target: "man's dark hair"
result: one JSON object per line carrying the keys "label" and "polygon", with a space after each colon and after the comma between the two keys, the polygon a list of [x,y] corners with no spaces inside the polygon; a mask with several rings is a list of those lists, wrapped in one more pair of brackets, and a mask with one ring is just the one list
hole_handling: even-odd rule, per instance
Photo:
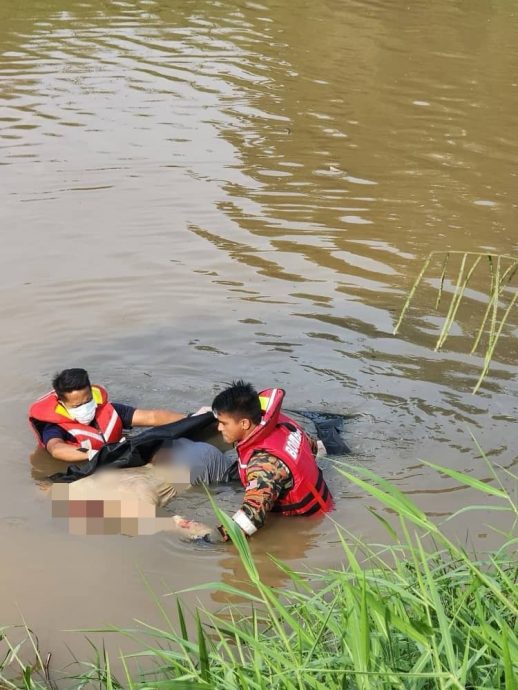
{"label": "man's dark hair", "polygon": [[81,368],[73,368],[63,370],[54,377],[52,384],[58,398],[62,399],[64,395],[73,391],[83,389],[91,386],[88,374],[86,370]]}
{"label": "man's dark hair", "polygon": [[258,393],[250,383],[246,383],[242,380],[233,381],[229,387],[218,394],[213,400],[212,407],[215,413],[223,412],[230,415],[236,419],[249,419],[255,424],[259,424],[262,416],[261,407]]}

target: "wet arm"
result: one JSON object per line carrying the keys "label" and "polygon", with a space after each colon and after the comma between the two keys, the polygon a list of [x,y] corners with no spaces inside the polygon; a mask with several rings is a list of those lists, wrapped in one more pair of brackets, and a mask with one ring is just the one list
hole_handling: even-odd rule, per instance
{"label": "wet arm", "polygon": [[267,513],[270,512],[281,494],[292,486],[292,477],[286,465],[280,460],[274,456],[263,453],[258,453],[250,460],[247,470],[247,481],[244,498],[240,509],[234,514],[233,518],[245,532],[250,535],[261,528],[264,524]]}
{"label": "wet arm", "polygon": [[67,462],[80,462],[88,460],[88,456],[86,452],[63,441],[63,440],[57,438],[53,438],[47,442],[46,448],[53,458]]}
{"label": "wet arm", "polygon": [[177,421],[186,417],[187,416],[183,413],[161,409],[152,409],[148,410],[140,409],[135,409],[132,419],[132,426],[151,426],[149,427],[159,426]]}

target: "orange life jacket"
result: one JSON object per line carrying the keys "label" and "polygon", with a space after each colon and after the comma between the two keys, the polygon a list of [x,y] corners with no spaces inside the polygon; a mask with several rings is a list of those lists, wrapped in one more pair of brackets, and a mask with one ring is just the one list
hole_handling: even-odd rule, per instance
{"label": "orange life jacket", "polygon": [[114,408],[108,400],[107,391],[102,387],[94,384],[91,388],[93,398],[97,404],[94,420],[97,426],[82,424],[73,419],[65,407],[60,403],[54,390],[51,391],[32,404],[29,410],[29,421],[35,433],[39,445],[43,448],[42,432],[46,423],[56,424],[75,439],[66,443],[79,447],[89,441],[94,450],[100,449],[105,443],[118,442],[122,437],[122,421]]}
{"label": "orange life jacket", "polygon": [[320,511],[327,512],[333,507],[333,499],[314,456],[309,439],[301,427],[293,420],[281,412],[281,405],[286,391],[276,388],[264,390],[259,394],[263,416],[261,422],[246,439],[236,445],[239,459],[239,472],[241,481],[246,488],[247,481],[246,477],[248,464],[255,451],[264,451],[282,460],[290,470],[293,480],[293,487],[277,501],[272,510],[287,515],[309,515]]}

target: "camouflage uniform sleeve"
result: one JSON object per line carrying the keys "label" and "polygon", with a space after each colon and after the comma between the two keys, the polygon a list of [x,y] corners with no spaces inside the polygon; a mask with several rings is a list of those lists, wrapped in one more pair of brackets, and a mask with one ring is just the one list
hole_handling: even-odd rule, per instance
{"label": "camouflage uniform sleeve", "polygon": [[249,461],[247,469],[247,480],[244,497],[241,509],[254,525],[258,529],[264,525],[266,515],[273,507],[279,496],[293,487],[293,478],[287,466],[278,458],[265,452],[256,452]]}

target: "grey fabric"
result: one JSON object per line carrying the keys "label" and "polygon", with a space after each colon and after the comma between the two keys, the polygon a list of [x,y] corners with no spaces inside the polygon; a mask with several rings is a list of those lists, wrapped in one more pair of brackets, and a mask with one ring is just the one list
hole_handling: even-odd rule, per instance
{"label": "grey fabric", "polygon": [[194,485],[227,482],[238,477],[237,469],[236,456],[232,451],[224,453],[214,446],[204,442],[196,442],[186,438],[179,438],[166,443],[160,450],[158,460],[160,464],[167,463],[174,471],[176,482]]}

